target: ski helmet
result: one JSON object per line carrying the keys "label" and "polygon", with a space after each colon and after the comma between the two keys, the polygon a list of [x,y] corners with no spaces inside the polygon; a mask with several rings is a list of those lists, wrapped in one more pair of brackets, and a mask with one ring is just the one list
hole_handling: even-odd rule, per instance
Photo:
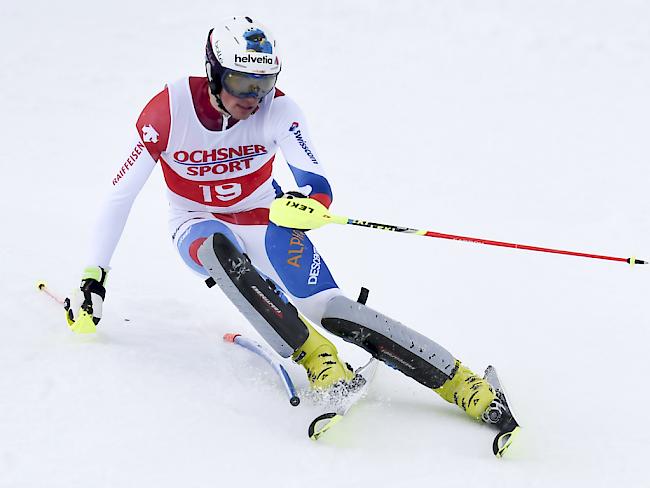
{"label": "ski helmet", "polygon": [[219,100],[222,88],[232,95],[241,98],[255,97],[261,99],[273,89],[279,72],[281,68],[281,62],[277,49],[276,40],[266,27],[248,17],[229,17],[209,31],[206,47],[206,70],[211,93]]}

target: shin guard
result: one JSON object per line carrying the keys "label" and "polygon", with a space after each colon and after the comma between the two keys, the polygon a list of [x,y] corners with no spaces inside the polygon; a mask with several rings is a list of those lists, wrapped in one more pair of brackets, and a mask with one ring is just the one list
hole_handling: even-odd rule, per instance
{"label": "shin guard", "polygon": [[358,345],[386,364],[430,388],[439,388],[456,373],[457,360],[443,347],[419,333],[361,303],[353,301],[343,296],[336,296],[328,304],[321,322],[324,328],[347,341]]}
{"label": "shin guard", "polygon": [[265,280],[254,267],[247,255],[239,251],[235,245],[223,234],[217,233],[209,237],[198,249],[198,259],[210,276],[206,281],[207,286],[218,285],[270,346],[283,357],[288,357],[306,341],[309,335],[308,329],[299,317],[295,307],[281,298],[272,282]]}

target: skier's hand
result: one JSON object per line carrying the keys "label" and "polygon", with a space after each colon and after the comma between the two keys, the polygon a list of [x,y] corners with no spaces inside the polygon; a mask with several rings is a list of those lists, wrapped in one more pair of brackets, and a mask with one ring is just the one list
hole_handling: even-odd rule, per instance
{"label": "skier's hand", "polygon": [[329,222],[329,216],[328,209],[318,201],[308,197],[298,192],[291,191],[286,193],[279,197],[271,204],[269,220],[279,226],[306,231],[320,227]]}
{"label": "skier's hand", "polygon": [[105,297],[105,290],[104,286],[107,274],[107,270],[98,266],[92,266],[85,269],[82,276],[80,287],[74,291],[72,298],[66,298],[64,302],[64,306],[66,313],[66,319],[71,330],[77,333],[92,333],[96,332],[96,326],[101,319],[103,302]]}
{"label": "skier's hand", "polygon": [[303,193],[296,191],[291,191],[284,193],[279,197],[282,198],[289,198],[287,199],[296,198],[309,198],[308,196],[303,194]]}

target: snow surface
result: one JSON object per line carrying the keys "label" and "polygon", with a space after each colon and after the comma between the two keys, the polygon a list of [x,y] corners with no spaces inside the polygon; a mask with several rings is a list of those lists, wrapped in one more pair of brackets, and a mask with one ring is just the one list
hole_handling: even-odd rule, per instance
{"label": "snow surface", "polygon": [[[291,408],[272,373],[260,359],[220,340],[228,330],[259,337],[217,290],[210,290],[181,264],[168,238],[161,174],[156,172],[140,195],[112,264],[105,315],[96,337],[79,337],[67,331],[61,311],[33,286],[41,278],[64,295],[78,283],[90,226],[101,196],[120,165],[138,112],[166,81],[203,72],[203,47],[209,26],[228,13],[247,14],[265,21],[283,43],[285,64],[278,85],[297,100],[307,114],[335,191],[335,212],[349,216],[439,231],[582,251],[650,259],[649,169],[650,57],[650,3],[642,0],[455,0],[383,2],[208,1],[62,2],[4,0],[0,5],[0,119],[3,177],[0,196],[3,209],[0,351],[0,487],[5,488],[43,487],[384,486],[650,486],[647,469],[650,447],[648,371],[649,319],[648,268],[341,227],[327,227],[311,233],[345,292],[355,298],[361,284],[371,288],[370,305],[439,341],[476,371],[495,363],[525,429],[506,460],[494,460],[489,447],[494,434],[416,383],[387,368],[381,368],[368,399],[336,430],[316,444],[306,438],[307,422],[318,410],[308,404]],[[359,365],[366,353],[335,339],[346,359]],[[302,388],[307,384],[299,366],[286,364]],[[288,175],[278,162],[278,179]]]}

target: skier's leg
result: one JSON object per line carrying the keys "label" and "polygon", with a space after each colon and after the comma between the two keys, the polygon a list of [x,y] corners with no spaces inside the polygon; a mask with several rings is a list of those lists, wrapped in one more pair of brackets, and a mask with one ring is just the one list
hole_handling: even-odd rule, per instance
{"label": "skier's leg", "polygon": [[[472,417],[477,418],[484,412],[494,398],[494,393],[488,382],[476,375],[440,345],[402,324],[344,296],[338,288],[327,266],[304,232],[282,228],[271,224],[266,231],[266,252],[277,277],[276,281],[281,284],[299,309],[308,313],[308,317],[336,335],[363,348],[385,363],[437,392],[442,398],[459,406]],[[265,263],[264,256],[258,256],[257,262]]]}
{"label": "skier's leg", "polygon": [[273,284],[254,267],[244,251],[246,242],[233,232],[242,226],[231,225],[206,216],[180,228],[176,234],[176,245],[185,263],[195,271],[214,280],[268,343],[283,357],[288,357],[306,341],[309,335],[309,330],[292,305],[281,295],[277,293]]}
{"label": "skier's leg", "polygon": [[210,284],[217,284],[269,344],[283,357],[292,356],[294,360],[305,367],[311,384],[315,388],[328,388],[336,383],[352,379],[353,373],[349,367],[338,358],[336,348],[300,315],[282,291],[260,267],[272,273],[272,278],[278,278],[266,258],[266,253],[260,253],[265,259],[260,263],[255,259],[251,260],[245,250],[258,257],[257,248],[263,248],[266,226],[253,225],[247,226],[228,224],[210,217],[180,229],[177,246],[186,263],[196,271],[212,278]]}
{"label": "skier's leg", "polygon": [[[319,323],[327,302],[332,298],[341,294],[327,266],[304,233],[305,232],[279,227],[271,223],[265,229],[251,227],[241,230],[247,245],[247,253],[260,271],[273,280],[277,285],[281,294],[288,296],[304,316],[313,321]],[[334,344],[318,332],[308,321],[304,319],[309,331],[309,337],[292,355],[294,360],[306,369],[312,388],[326,388],[340,381],[350,381],[353,377],[353,373],[348,365],[341,360]]]}
{"label": "skier's leg", "polygon": [[334,298],[328,303],[321,322],[326,329],[347,341],[356,344],[387,364],[435,391],[444,399],[459,406],[471,417],[478,418],[484,413],[494,399],[495,393],[488,382],[475,374],[436,342],[396,321],[366,306],[342,296]]}

